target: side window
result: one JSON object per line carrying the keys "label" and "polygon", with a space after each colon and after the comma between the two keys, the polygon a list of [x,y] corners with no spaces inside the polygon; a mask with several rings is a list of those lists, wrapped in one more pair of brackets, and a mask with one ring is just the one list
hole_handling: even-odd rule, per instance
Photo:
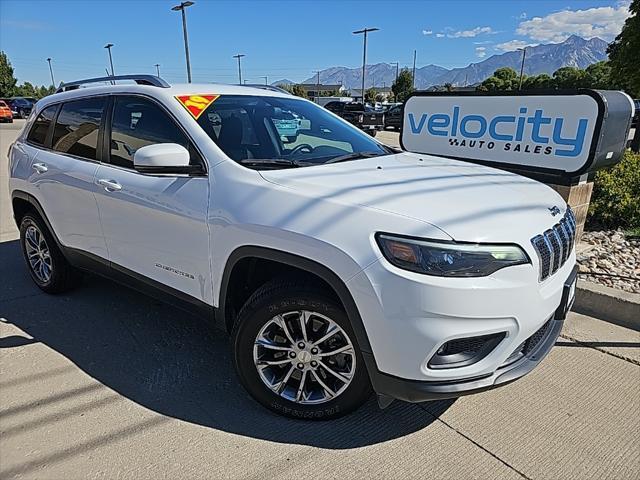
{"label": "side window", "polygon": [[98,133],[106,100],[105,96],[78,100],[64,103],[57,119],[54,129],[52,146],[54,150],[82,157],[91,160],[97,160]]}
{"label": "side window", "polygon": [[121,167],[133,168],[133,156],[136,150],[147,145],[162,143],[178,143],[191,151],[191,164],[199,164],[197,157],[187,137],[168,114],[155,103],[144,98],[132,96],[118,96],[115,101],[111,130],[110,149],[110,163]]}
{"label": "side window", "polygon": [[39,114],[27,136],[28,141],[36,145],[45,146],[46,138],[55,114],[59,105],[53,105],[46,108]]}

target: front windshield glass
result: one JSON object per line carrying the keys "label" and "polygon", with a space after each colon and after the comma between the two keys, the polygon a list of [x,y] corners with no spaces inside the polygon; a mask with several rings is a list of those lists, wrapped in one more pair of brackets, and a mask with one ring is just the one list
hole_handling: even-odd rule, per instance
{"label": "front windshield glass", "polygon": [[389,154],[393,151],[381,145],[365,134],[345,124],[321,107],[301,99],[262,96],[222,95],[213,102],[198,119],[198,124],[230,158],[242,164],[256,168],[282,168],[288,166],[306,166],[373,156]]}

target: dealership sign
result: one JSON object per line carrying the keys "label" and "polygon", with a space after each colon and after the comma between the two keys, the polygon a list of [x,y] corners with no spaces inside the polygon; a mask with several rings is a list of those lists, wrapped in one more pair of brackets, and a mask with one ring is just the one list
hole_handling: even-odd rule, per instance
{"label": "dealership sign", "polygon": [[[501,166],[515,170],[538,171],[547,175],[571,177],[617,162],[624,147],[634,106],[628,96],[621,92],[581,90],[554,94],[512,94],[490,95],[486,94],[418,93],[410,97],[405,104],[401,142],[404,149],[414,152],[439,155]],[[606,131],[608,138],[601,138]]]}

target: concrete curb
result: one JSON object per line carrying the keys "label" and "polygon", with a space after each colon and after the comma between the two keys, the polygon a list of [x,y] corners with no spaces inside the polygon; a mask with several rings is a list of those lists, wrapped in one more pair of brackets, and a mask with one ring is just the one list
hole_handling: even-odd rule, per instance
{"label": "concrete curb", "polygon": [[576,292],[576,298],[572,310],[579,313],[595,317],[601,320],[605,321],[638,331],[640,331],[640,294],[629,293],[612,288],[582,280],[578,280]]}

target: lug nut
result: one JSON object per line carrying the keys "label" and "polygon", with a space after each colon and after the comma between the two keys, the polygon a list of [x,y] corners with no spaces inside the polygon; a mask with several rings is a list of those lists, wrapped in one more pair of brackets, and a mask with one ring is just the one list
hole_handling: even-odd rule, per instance
{"label": "lug nut", "polygon": [[315,361],[311,361],[310,363],[311,367],[315,367],[314,368],[317,366],[317,362]]}
{"label": "lug nut", "polygon": [[304,342],[299,342],[298,345],[299,348],[302,349],[306,346],[305,345]]}
{"label": "lug nut", "polygon": [[289,357],[291,358],[295,358],[296,357],[296,353],[292,351],[292,352],[289,353]]}
{"label": "lug nut", "polygon": [[311,349],[311,353],[315,355],[316,354],[318,353],[318,348],[315,348],[315,347]]}
{"label": "lug nut", "polygon": [[298,369],[302,370],[304,368],[304,364],[302,363],[298,363],[297,366]]}

